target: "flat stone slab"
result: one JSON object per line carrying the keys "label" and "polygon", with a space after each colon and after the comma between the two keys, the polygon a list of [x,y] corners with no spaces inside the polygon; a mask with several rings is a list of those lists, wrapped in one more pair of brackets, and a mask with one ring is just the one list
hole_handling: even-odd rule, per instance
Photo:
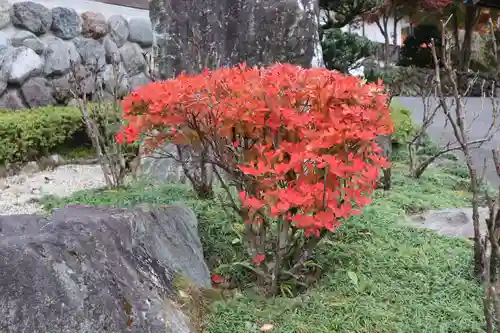
{"label": "flat stone slab", "polygon": [[[439,234],[444,236],[461,237],[472,239],[474,235],[472,215],[472,208],[448,208],[450,209],[432,210],[421,214],[409,216],[407,220],[410,226],[434,230]],[[480,220],[480,228],[482,236],[486,234],[487,228],[485,220],[489,215],[488,208],[481,207],[479,210]]]}

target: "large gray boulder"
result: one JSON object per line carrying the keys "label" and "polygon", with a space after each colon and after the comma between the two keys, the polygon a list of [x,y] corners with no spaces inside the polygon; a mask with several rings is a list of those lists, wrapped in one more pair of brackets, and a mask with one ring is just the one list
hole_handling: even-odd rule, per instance
{"label": "large gray boulder", "polygon": [[71,67],[81,62],[81,57],[75,45],[72,41],[63,41],[62,39],[52,36],[44,40],[47,46],[44,52],[45,63],[44,66],[44,74],[48,76],[61,75],[67,73],[72,69]]}
{"label": "large gray boulder", "polygon": [[70,206],[53,212],[51,217],[32,215],[0,216],[0,326],[4,332],[58,332],[87,333],[91,332],[180,333],[194,332],[190,326],[188,317],[184,315],[174,300],[178,292],[174,286],[177,277],[181,276],[202,287],[210,288],[209,272],[203,260],[201,244],[197,234],[197,222],[193,212],[183,206],[172,206],[144,211],[138,209],[128,210],[79,206]]}
{"label": "large gray boulder", "polygon": [[17,47],[24,46],[33,50],[38,54],[42,54],[46,47],[46,44],[42,41],[34,34],[28,31],[20,30],[13,35],[10,41],[12,46]]}
{"label": "large gray boulder", "polygon": [[40,77],[34,77],[25,82],[21,87],[21,91],[24,99],[30,108],[35,108],[39,107],[55,105],[56,102],[53,96],[54,94],[54,88],[46,78]]}
{"label": "large gray boulder", "polygon": [[0,29],[2,29],[6,27],[10,24],[10,5],[8,1],[9,0],[0,0]]}
{"label": "large gray boulder", "polygon": [[52,23],[52,15],[50,10],[41,4],[30,1],[14,3],[10,12],[10,17],[13,24],[17,27],[28,30],[38,36],[48,32]]}
{"label": "large gray boulder", "polygon": [[99,69],[106,64],[105,51],[104,47],[99,41],[89,38],[77,37],[72,40],[77,50],[81,57],[83,64],[95,68]]}
{"label": "large gray boulder", "polygon": [[56,7],[52,9],[52,22],[51,29],[56,36],[63,39],[67,40],[77,37],[81,32],[81,26],[80,17],[74,9],[62,7]]}
{"label": "large gray boulder", "polygon": [[129,28],[127,20],[123,16],[119,15],[114,15],[109,18],[108,23],[108,28],[112,39],[116,44],[118,48],[122,47],[127,40],[129,35]]}
{"label": "large gray boulder", "polygon": [[22,84],[30,77],[34,76],[42,72],[43,66],[43,59],[31,49],[24,46],[20,47],[7,49],[0,70],[6,75],[8,83],[17,84]]}
{"label": "large gray boulder", "polygon": [[[159,53],[159,70],[161,78],[169,78],[183,71],[197,73],[207,64],[210,67],[233,65],[246,61],[248,65],[265,65],[279,61],[297,64],[306,67],[323,66],[322,55],[318,32],[319,11],[317,0],[187,0],[150,0],[150,16]],[[201,55],[202,64],[198,61]]]}

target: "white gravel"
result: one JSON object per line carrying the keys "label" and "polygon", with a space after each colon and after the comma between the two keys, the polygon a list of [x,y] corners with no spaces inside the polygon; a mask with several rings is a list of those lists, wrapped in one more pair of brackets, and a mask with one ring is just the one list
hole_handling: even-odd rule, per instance
{"label": "white gravel", "polygon": [[68,196],[77,191],[88,189],[104,187],[105,183],[104,176],[99,165],[64,165],[50,171],[43,171],[35,173],[31,175],[23,174],[0,179],[0,215],[27,214],[41,212],[42,208],[37,200],[46,195],[52,195],[60,197]]}

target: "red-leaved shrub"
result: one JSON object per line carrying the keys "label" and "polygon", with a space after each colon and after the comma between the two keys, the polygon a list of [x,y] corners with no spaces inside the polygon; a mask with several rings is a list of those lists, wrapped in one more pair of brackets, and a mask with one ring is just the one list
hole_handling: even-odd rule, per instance
{"label": "red-leaved shrub", "polygon": [[344,220],[370,202],[369,194],[374,190],[380,168],[389,166],[374,141],[376,136],[391,133],[393,129],[386,97],[380,84],[367,84],[359,79],[321,68],[307,69],[287,64],[277,64],[266,68],[251,68],[244,66],[207,71],[199,75],[181,75],[174,79],[149,84],[138,89],[123,101],[125,117],[130,123],[119,135],[118,140],[136,141],[140,136],[149,135],[148,141],[153,149],[167,140],[178,144],[189,145],[196,151],[205,151],[204,163],[215,166],[224,172],[238,190],[241,206],[236,207],[246,222],[246,239],[255,269],[262,282],[270,282],[275,293],[283,272],[296,274],[325,231],[333,231]]}

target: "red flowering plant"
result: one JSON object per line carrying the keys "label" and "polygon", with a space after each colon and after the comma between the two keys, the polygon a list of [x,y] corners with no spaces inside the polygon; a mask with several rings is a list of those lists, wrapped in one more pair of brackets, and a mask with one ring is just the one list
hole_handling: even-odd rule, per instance
{"label": "red flowering plant", "polygon": [[[245,235],[253,267],[261,282],[271,285],[271,292],[276,293],[284,276],[293,276],[310,256],[310,252],[327,231],[333,231],[348,217],[357,213],[370,202],[370,195],[376,184],[380,168],[389,166],[374,141],[376,136],[392,133],[393,127],[384,88],[379,84],[363,82],[358,78],[321,68],[307,69],[287,64],[278,64],[265,68],[249,68],[244,65],[205,72],[197,76],[182,75],[174,79],[147,85],[138,89],[124,100],[123,106],[129,126],[123,130],[125,139],[130,142],[144,135],[150,135],[148,142],[152,148],[166,141],[189,145],[198,151],[209,151],[204,161],[222,170],[239,192],[239,204],[232,205],[238,210],[245,222]],[[228,189],[221,176],[222,187]]]}

